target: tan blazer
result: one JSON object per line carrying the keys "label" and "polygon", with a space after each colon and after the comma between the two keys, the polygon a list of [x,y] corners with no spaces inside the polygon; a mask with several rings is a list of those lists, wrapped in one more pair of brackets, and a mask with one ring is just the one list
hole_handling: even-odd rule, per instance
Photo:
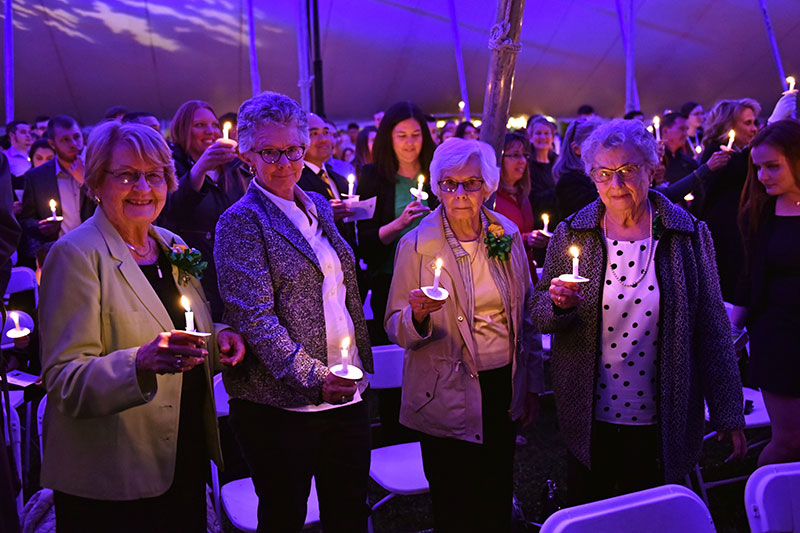
{"label": "tan blazer", "polygon": [[[174,329],[169,314],[134,260],[125,243],[100,208],[94,215],[79,227],[57,241],[49,253],[43,269],[39,311],[44,382],[48,393],[48,402],[44,418],[44,454],[41,476],[43,486],[82,497],[106,500],[126,500],[159,496],[172,485],[175,464],[182,380],[182,374],[159,375],[151,380],[137,380],[135,357],[139,347],[151,341],[161,332]],[[206,342],[210,355],[206,363],[207,393],[202,405],[206,430],[206,446],[215,462],[222,464],[211,380],[213,362],[218,360],[216,334]],[[177,289],[191,301],[198,331],[215,331],[199,281],[192,277],[188,285]],[[182,239],[166,230],[154,226],[150,231],[163,248]],[[177,267],[171,270],[177,282]]]}
{"label": "tan blazer", "polygon": [[[400,422],[406,426],[434,436],[454,438],[478,443],[482,442],[481,392],[475,360],[475,340],[466,305],[466,290],[453,253],[445,238],[440,206],[420,222],[419,226],[404,236],[399,242],[395,259],[394,272],[385,319],[385,327],[390,339],[405,349]],[[516,348],[512,361],[512,378],[513,394],[509,412],[514,420],[522,415],[525,392],[543,392],[543,371],[540,339],[531,322],[532,289],[526,256],[519,231],[512,222],[498,213],[484,209],[490,223],[499,223],[513,239],[511,258],[503,264],[510,287],[510,310],[506,310],[512,325],[513,344]],[[408,294],[413,289],[433,283],[436,257],[444,259],[440,283],[451,294],[443,308],[430,315],[427,331],[421,336],[413,324]]]}

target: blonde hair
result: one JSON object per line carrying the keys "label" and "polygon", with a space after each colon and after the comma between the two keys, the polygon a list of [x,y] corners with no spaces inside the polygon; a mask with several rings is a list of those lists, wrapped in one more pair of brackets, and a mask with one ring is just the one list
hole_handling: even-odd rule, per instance
{"label": "blonde hair", "polygon": [[734,128],[736,117],[745,109],[750,108],[756,117],[760,114],[761,106],[756,100],[747,98],[736,100],[722,100],[716,103],[709,113],[704,123],[704,138],[720,142],[724,141],[729,131]]}
{"label": "blonde hair", "polygon": [[97,126],[89,136],[86,153],[86,183],[91,191],[96,191],[103,186],[114,150],[123,145],[133,150],[143,161],[163,169],[166,182],[169,191],[174,191],[177,187],[177,179],[175,173],[174,164],[170,149],[163,137],[151,127],[135,123],[121,123],[117,121],[108,121]]}

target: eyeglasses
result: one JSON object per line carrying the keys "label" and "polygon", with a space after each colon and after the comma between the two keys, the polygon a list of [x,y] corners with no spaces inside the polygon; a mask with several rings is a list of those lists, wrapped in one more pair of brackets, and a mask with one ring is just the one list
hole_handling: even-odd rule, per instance
{"label": "eyeglasses", "polygon": [[259,154],[263,161],[269,164],[277,163],[283,155],[286,155],[287,160],[291,162],[295,162],[303,158],[306,148],[303,146],[291,146],[284,150],[280,150],[272,148],[267,148],[260,151],[252,151],[255,153]]}
{"label": "eyeglasses", "polygon": [[440,180],[438,183],[442,191],[450,193],[456,192],[460,186],[463,186],[464,190],[468,192],[476,192],[482,189],[484,182],[482,179],[468,179],[468,180],[459,182],[452,179],[448,179]]}
{"label": "eyeglasses", "polygon": [[641,169],[641,165],[633,164],[628,163],[615,169],[605,168],[606,167],[594,168],[590,171],[590,175],[595,183],[605,183],[612,179],[615,174],[623,181],[627,181],[633,179],[638,171]]}
{"label": "eyeglasses", "polygon": [[155,170],[147,171],[123,170],[117,170],[115,171],[109,170],[105,172],[112,176],[114,180],[123,185],[132,185],[138,182],[143,177],[150,186],[161,186],[165,181],[165,176],[163,172]]}

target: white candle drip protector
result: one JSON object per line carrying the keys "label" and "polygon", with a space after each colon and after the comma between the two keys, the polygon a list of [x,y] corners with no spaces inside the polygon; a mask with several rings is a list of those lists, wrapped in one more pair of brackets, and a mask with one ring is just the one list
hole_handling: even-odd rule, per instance
{"label": "white candle drip protector", "polygon": [[559,280],[567,282],[578,283],[588,282],[590,280],[579,275],[579,257],[580,251],[577,246],[571,246],[569,250],[571,255],[573,256],[572,263],[572,274],[563,274],[559,276]]}
{"label": "white candle drip protector", "polygon": [[19,315],[16,311],[12,311],[7,315],[14,321],[15,327],[7,332],[7,336],[12,339],[16,339],[24,337],[30,334],[31,330],[26,327],[20,327],[19,319]]}
{"label": "white candle drip protector", "polygon": [[435,263],[434,276],[434,281],[432,286],[421,287],[421,289],[425,295],[432,300],[441,301],[446,300],[449,296],[449,292],[445,289],[440,287],[440,280],[443,261],[441,258],[437,258]]}
{"label": "white candle drip protector", "polygon": [[342,340],[341,347],[341,357],[342,363],[330,367],[330,372],[336,376],[343,379],[355,381],[360,381],[363,377],[363,371],[351,363],[350,358],[350,337],[346,337]]}

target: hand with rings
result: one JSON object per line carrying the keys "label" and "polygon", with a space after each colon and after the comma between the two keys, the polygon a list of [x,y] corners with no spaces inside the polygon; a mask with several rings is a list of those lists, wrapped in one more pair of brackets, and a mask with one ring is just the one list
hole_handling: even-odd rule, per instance
{"label": "hand with rings", "polygon": [[324,381],[322,391],[323,400],[330,404],[342,404],[347,403],[352,400],[357,388],[357,384],[355,381],[341,378],[330,372],[326,376]]}
{"label": "hand with rings", "polygon": [[580,292],[580,286],[576,283],[563,281],[558,278],[552,278],[549,290],[551,299],[554,305],[564,310],[574,308],[584,299]]}
{"label": "hand with rings", "polygon": [[208,354],[207,350],[203,348],[204,340],[193,335],[177,331],[160,333],[154,340],[140,347],[136,355],[136,366],[137,372],[148,371],[159,374],[178,373],[190,370],[196,366],[202,364]]}
{"label": "hand with rings", "polygon": [[439,310],[445,305],[446,301],[439,301],[429,298],[423,293],[421,289],[413,289],[409,294],[409,302],[413,315],[414,320],[419,323],[422,323],[429,314]]}

